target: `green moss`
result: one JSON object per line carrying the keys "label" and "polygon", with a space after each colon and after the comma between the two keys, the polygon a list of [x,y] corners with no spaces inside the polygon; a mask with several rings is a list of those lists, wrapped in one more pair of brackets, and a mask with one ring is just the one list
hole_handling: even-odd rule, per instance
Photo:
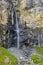
{"label": "green moss", "polygon": [[[0,46],[0,65],[11,65],[9,64],[14,65],[18,64],[18,61],[15,56],[14,56],[6,49]],[[9,62],[7,63],[4,62],[4,59],[5,61],[7,57],[9,60]]]}

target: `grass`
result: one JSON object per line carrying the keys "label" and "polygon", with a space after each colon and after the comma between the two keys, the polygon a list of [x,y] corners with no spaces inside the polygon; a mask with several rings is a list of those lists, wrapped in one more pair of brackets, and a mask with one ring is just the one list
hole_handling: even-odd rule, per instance
{"label": "grass", "polygon": [[18,61],[15,56],[14,56],[6,49],[0,46],[0,65],[14,65],[18,64]]}
{"label": "grass", "polygon": [[43,47],[36,47],[37,50],[39,55],[32,55],[31,59],[32,59],[35,64],[38,64],[43,65]]}

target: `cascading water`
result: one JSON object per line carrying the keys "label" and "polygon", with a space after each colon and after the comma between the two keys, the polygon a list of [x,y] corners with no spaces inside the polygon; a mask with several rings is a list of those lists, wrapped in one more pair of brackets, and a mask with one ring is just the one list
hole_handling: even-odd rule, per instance
{"label": "cascading water", "polygon": [[20,42],[19,39],[20,39],[19,32],[19,25],[17,17],[16,9],[15,10],[16,21],[16,27],[17,39],[17,47],[18,49],[20,44],[18,43]]}
{"label": "cascading water", "polygon": [[13,12],[13,9],[12,12],[12,24],[14,24]]}
{"label": "cascading water", "polygon": [[12,10],[12,24],[14,24],[14,20],[13,15],[15,16],[16,28],[16,30],[15,30],[17,34],[17,48],[19,48],[19,38],[20,40],[19,36],[20,38],[19,33],[19,25],[17,17],[16,8],[14,6],[14,9],[15,15]]}

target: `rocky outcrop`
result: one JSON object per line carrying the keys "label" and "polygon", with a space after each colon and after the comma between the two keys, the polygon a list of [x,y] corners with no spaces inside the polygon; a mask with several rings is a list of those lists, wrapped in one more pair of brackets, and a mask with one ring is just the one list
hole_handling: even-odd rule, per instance
{"label": "rocky outcrop", "polygon": [[[13,30],[14,26],[13,25],[15,24],[12,24],[12,4],[8,2],[3,1],[5,2],[1,1],[0,4],[0,16],[1,14],[0,19],[0,35],[1,33],[0,38],[0,45],[4,46],[5,47],[10,47],[13,42],[12,41],[13,37],[12,39],[13,33],[14,28]],[[13,12],[14,14],[14,11]]]}
{"label": "rocky outcrop", "polygon": [[23,11],[20,13],[22,13],[20,17],[21,23],[23,20],[24,24],[26,21],[27,25],[27,26],[31,27],[35,27],[33,26],[38,27],[43,27],[43,8],[41,7],[37,7],[33,8],[27,11]]}
{"label": "rocky outcrop", "polygon": [[[35,28],[33,27],[43,27],[43,9],[42,2],[43,4],[42,0],[34,0],[30,1],[32,0],[26,0],[28,1],[25,0],[25,3],[24,2],[24,0],[22,2],[26,5],[23,6],[25,6],[24,9],[22,4],[21,3],[20,14],[20,21],[25,23],[26,21],[27,25],[27,26]],[[30,4],[29,5],[29,3],[30,3]]]}
{"label": "rocky outcrop", "polygon": [[[35,27],[33,26],[38,27],[43,27],[43,6],[42,8],[43,4],[43,0],[21,0],[23,1],[19,0],[14,1],[16,0],[12,0],[13,3],[17,10],[18,17],[21,23],[25,23],[26,21],[27,25],[27,26],[31,27]],[[5,5],[3,6],[2,15],[1,13],[2,17],[0,15],[0,19],[4,20],[0,23],[5,24],[7,23],[8,15],[10,12],[8,14],[8,12],[5,6],[7,6]],[[8,3],[7,5],[8,6]],[[4,12],[5,12],[5,13],[4,14]],[[40,23],[40,21],[41,21],[41,22]]]}

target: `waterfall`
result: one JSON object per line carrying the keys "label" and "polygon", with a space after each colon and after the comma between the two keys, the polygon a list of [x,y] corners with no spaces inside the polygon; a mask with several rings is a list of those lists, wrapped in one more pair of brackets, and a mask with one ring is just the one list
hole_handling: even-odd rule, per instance
{"label": "waterfall", "polygon": [[14,14],[12,10],[12,24],[14,24],[14,20],[13,15]]}
{"label": "waterfall", "polygon": [[[19,36],[20,38],[19,33],[19,25],[17,17],[16,9],[14,5],[12,8],[13,12],[12,10],[12,24],[14,24],[14,20],[15,18],[16,26],[16,30],[15,30],[17,34],[17,48],[19,48],[19,38],[20,40]],[[15,15],[14,13],[15,11]],[[13,16],[14,14],[14,18]]]}
{"label": "waterfall", "polygon": [[16,9],[15,8],[15,13],[16,19],[15,17],[16,21],[16,27],[17,39],[17,48],[19,48],[19,44],[20,46],[19,41],[20,38],[19,33],[19,25],[17,17]]}

